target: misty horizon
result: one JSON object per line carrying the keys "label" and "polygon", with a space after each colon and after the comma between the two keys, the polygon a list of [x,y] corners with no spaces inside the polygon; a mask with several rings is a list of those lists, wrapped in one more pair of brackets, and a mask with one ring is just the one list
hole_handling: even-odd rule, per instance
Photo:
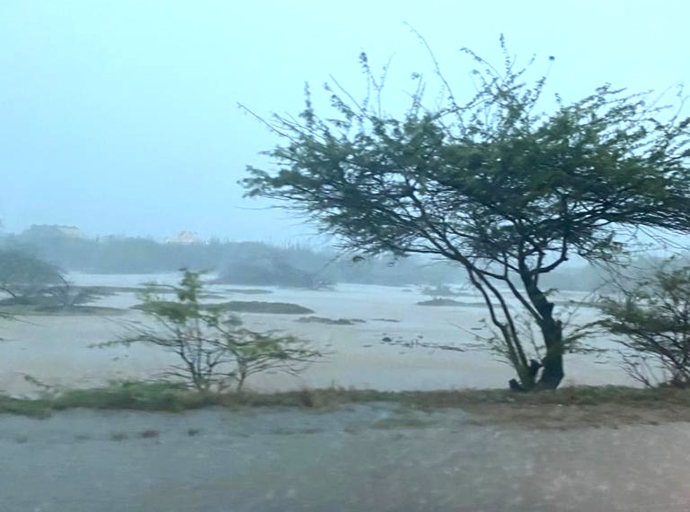
{"label": "misty horizon", "polygon": [[426,38],[457,90],[466,95],[473,90],[467,74],[473,63],[458,50],[466,46],[489,59],[500,59],[498,40],[501,32],[522,63],[537,54],[537,69],[546,69],[548,55],[557,57],[549,76],[548,96],[558,91],[567,100],[579,98],[606,82],[635,91],[651,89],[662,91],[688,78],[688,72],[675,57],[674,48],[683,47],[684,17],[668,3],[645,11],[629,9],[626,2],[582,2],[565,10],[546,2],[534,2],[532,10],[509,4],[498,10],[490,6],[438,2],[438,9],[425,9],[416,3],[350,3],[347,9],[336,9],[320,2],[256,4],[235,11],[222,2],[120,2],[108,4],[75,0],[71,2],[6,2],[0,5],[0,63],[5,75],[0,87],[0,156],[5,174],[13,177],[4,183],[0,214],[6,232],[20,232],[34,224],[74,225],[90,237],[120,234],[164,239],[189,230],[204,238],[283,241],[313,239],[317,229],[291,214],[270,208],[268,201],[245,199],[237,181],[245,176],[245,166],[268,164],[259,153],[280,142],[260,122],[237,107],[239,102],[265,118],[273,112],[297,114],[303,105],[303,83],[310,82],[317,105],[328,100],[320,86],[332,75],[357,97],[365,91],[357,59],[361,50],[367,51],[375,71],[393,57],[388,83],[390,111],[404,109],[412,71],[422,71],[430,82],[431,98],[437,91],[429,55],[404,22],[408,22]]}

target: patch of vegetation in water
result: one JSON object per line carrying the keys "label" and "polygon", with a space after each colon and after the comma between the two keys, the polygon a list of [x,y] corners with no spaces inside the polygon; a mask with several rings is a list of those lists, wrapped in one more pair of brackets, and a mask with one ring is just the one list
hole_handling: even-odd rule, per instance
{"label": "patch of vegetation in water", "polygon": [[159,294],[175,293],[172,288],[162,285],[155,285],[149,286],[145,285],[137,286],[112,286],[107,285],[103,286],[93,287],[103,293],[109,295],[120,293],[139,293],[149,291]]}
{"label": "patch of vegetation in water", "polygon": [[463,302],[445,298],[435,298],[425,301],[417,302],[417,305],[424,306],[445,306],[468,307],[485,307],[485,304],[482,302]]}
{"label": "patch of vegetation in water", "polygon": [[[140,286],[109,286],[93,287],[97,290],[102,293],[103,296],[110,296],[119,293],[127,293],[138,294],[147,292],[157,295],[168,295],[176,293],[174,287],[163,285],[144,285]],[[223,298],[222,294],[214,292],[204,292],[200,294],[200,298],[205,299],[212,299]]]}
{"label": "patch of vegetation in water", "polygon": [[[228,302],[208,304],[204,306],[209,310],[221,312],[250,313],[277,314],[311,314],[315,312],[310,309],[296,304],[277,302],[251,301],[228,301]],[[138,304],[130,308],[136,310],[147,311],[146,304]],[[171,301],[160,301],[156,304],[169,304],[173,307],[175,303]]]}
{"label": "patch of vegetation in water", "polygon": [[227,293],[251,295],[272,294],[274,292],[272,290],[260,289],[256,288],[242,289],[229,288],[224,291]]}
{"label": "patch of vegetation in water", "polygon": [[446,285],[437,285],[439,286],[427,287],[423,287],[420,292],[425,295],[435,297],[435,298],[442,297],[452,297],[464,295],[468,295],[466,292],[458,291]]}
{"label": "patch of vegetation in water", "polygon": [[304,323],[316,323],[328,325],[352,325],[366,323],[366,321],[361,319],[349,319],[345,318],[335,319],[313,316],[308,317],[302,317],[296,320],[297,322]]}
{"label": "patch of vegetation in water", "polygon": [[17,304],[13,305],[8,305],[0,306],[0,314],[4,314],[12,316],[112,316],[125,314],[126,310],[117,308],[93,306],[69,306],[65,307],[61,306],[29,305],[25,304]]}
{"label": "patch of vegetation in water", "polygon": [[218,308],[216,310],[243,313],[256,313],[279,314],[311,314],[315,311],[297,304],[277,302],[251,301],[229,301],[223,303],[210,305],[213,308]]}
{"label": "patch of vegetation in water", "polygon": [[463,303],[452,299],[442,298],[435,298],[429,300],[417,302],[417,305],[424,306],[460,306],[464,305]]}

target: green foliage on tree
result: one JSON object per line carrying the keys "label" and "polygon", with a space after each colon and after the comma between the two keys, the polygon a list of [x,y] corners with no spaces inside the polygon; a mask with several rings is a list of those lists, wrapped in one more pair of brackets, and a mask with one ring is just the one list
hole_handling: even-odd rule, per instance
{"label": "green foliage on tree", "polygon": [[679,268],[663,266],[650,277],[641,280],[631,288],[619,288],[618,295],[602,299],[601,308],[604,318],[600,324],[614,336],[623,349],[624,367],[633,378],[648,386],[666,383],[679,387],[688,387],[690,383],[690,264]]}
{"label": "green foliage on tree", "polygon": [[53,265],[29,253],[17,250],[0,250],[0,291],[7,293],[17,303],[30,304],[39,297],[48,293],[55,287],[64,285],[66,282],[59,269]]}
{"label": "green foliage on tree", "polygon": [[172,366],[164,375],[186,382],[195,389],[202,391],[221,391],[231,388],[239,392],[243,389],[246,379],[254,374],[269,371],[280,371],[292,374],[298,374],[322,355],[305,342],[293,336],[280,334],[274,331],[262,333],[244,328],[239,318],[223,312],[223,308],[201,303],[200,298],[203,291],[203,284],[199,273],[184,270],[179,285],[173,288],[177,299],[171,302],[156,294],[153,287],[142,295],[143,311],[153,319],[153,325],[133,324],[130,334],[118,340],[98,345],[103,347],[141,343],[157,346],[177,356],[181,363]]}
{"label": "green foliage on tree", "polygon": [[[662,232],[690,232],[690,174],[688,170],[690,119],[656,104],[649,94],[630,94],[606,84],[584,98],[569,104],[556,95],[556,109],[549,113],[539,110],[547,76],[528,82],[526,75],[532,64],[518,69],[501,41],[506,63],[501,71],[466,49],[477,65],[473,72],[476,91],[467,102],[461,102],[439,71],[444,88],[444,104],[425,107],[423,78],[415,73],[417,85],[406,114],[396,118],[381,108],[383,84],[372,73],[365,53],[360,59],[371,94],[359,102],[336,84],[326,86],[333,112],[318,115],[307,89],[306,106],[297,118],[276,115],[266,123],[283,141],[265,153],[274,164],[270,170],[249,166],[248,177],[241,182],[249,195],[274,199],[314,221],[325,232],[336,236],[346,248],[366,254],[429,255],[457,263],[481,294],[504,351],[521,381],[510,384],[517,389],[556,388],[564,376],[563,357],[569,346],[563,322],[542,279],[576,255],[590,262],[613,261],[625,247],[617,235],[640,229]],[[537,361],[516,326],[516,315],[526,314],[540,329],[543,354]],[[519,308],[514,307],[509,297],[517,300]]]}

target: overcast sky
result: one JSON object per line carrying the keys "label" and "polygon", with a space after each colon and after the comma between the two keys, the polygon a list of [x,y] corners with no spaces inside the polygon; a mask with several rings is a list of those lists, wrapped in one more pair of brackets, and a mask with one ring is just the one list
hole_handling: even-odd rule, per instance
{"label": "overcast sky", "polygon": [[505,33],[510,50],[526,60],[535,52],[545,67],[549,54],[556,57],[548,89],[574,101],[605,82],[635,90],[662,89],[690,79],[690,59],[687,40],[690,5],[680,0],[481,1],[321,0],[224,1],[196,0],[1,0],[0,5],[0,216],[7,231],[17,231],[37,222],[76,225],[88,234],[126,234],[165,237],[184,229],[231,239],[282,241],[308,236],[314,230],[276,210],[254,210],[266,204],[244,199],[236,181],[243,176],[246,165],[264,163],[257,153],[278,142],[259,123],[236,108],[239,101],[261,114],[298,112],[305,80],[313,84],[317,95],[330,74],[356,92],[363,84],[356,57],[363,49],[376,67],[394,55],[389,83],[392,96],[411,87],[410,72],[422,71],[432,79],[429,58],[404,22],[410,23],[425,36],[459,92],[471,90],[468,72],[472,63],[458,51],[464,45],[500,64],[498,36]]}

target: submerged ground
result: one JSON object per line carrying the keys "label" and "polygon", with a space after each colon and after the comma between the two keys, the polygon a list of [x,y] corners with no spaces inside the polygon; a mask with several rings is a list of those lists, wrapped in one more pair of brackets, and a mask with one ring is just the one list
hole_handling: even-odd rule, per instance
{"label": "submerged ground", "polygon": [[[690,459],[690,405],[683,391],[660,390],[650,393],[613,388],[565,389],[553,394],[517,396],[504,392],[425,393],[391,394],[334,390],[336,386],[396,391],[504,387],[512,371],[494,358],[475,337],[487,334],[480,321],[485,316],[471,292],[454,298],[464,305],[421,306],[416,303],[430,299],[417,289],[345,285],[330,291],[313,292],[273,289],[250,293],[232,286],[216,286],[214,301],[256,300],[299,304],[314,311],[311,315],[243,314],[244,323],[255,329],[281,329],[302,336],[329,355],[298,378],[268,373],[249,382],[257,392],[326,387],[330,390],[259,396],[264,406],[228,405],[175,413],[71,408],[91,401],[69,394],[63,403],[4,400],[1,410],[20,410],[45,419],[0,414],[0,510],[4,512],[147,512],[434,511],[509,512],[567,511],[684,512],[690,509],[686,472]],[[129,309],[138,302],[132,289],[153,276],[80,276],[72,276],[79,284],[120,287],[120,291],[99,301],[96,305],[122,309],[119,316],[76,315],[28,316],[3,325],[3,356],[0,360],[0,388],[8,395],[30,396],[41,390],[35,383],[68,388],[100,386],[114,379],[146,378],[163,369],[172,360],[150,347],[91,349],[90,344],[116,339],[127,322],[146,322],[141,312]],[[567,359],[568,384],[631,384],[616,362],[615,353],[604,357],[577,356]],[[434,350],[414,345],[413,340],[455,346],[463,351]],[[574,318],[583,321],[593,318],[594,310],[581,307]],[[559,300],[582,300],[582,295],[564,294]],[[157,276],[160,282],[174,282],[175,276]]]}
{"label": "submerged ground", "polygon": [[[417,303],[430,299],[416,287],[391,287],[356,285],[339,285],[333,290],[315,291],[269,288],[248,293],[241,286],[211,286],[214,301],[263,301],[293,303],[315,311],[310,315],[241,314],[247,326],[261,330],[278,329],[297,334],[329,354],[298,378],[273,373],[254,377],[248,384],[256,390],[270,391],[311,387],[341,386],[384,390],[478,388],[503,387],[512,375],[510,368],[496,359],[476,337],[489,334],[480,321],[487,316],[479,298],[468,290],[454,298],[461,306],[422,306]],[[87,348],[91,344],[113,340],[125,331],[124,323],[147,320],[142,313],[128,308],[138,303],[135,292],[129,289],[101,299],[93,305],[123,309],[124,315],[73,315],[20,317],[20,321],[0,324],[0,336],[6,339],[0,364],[0,389],[12,395],[32,393],[36,388],[25,380],[26,374],[50,385],[81,387],[101,385],[109,380],[149,377],[166,367],[171,360],[157,350],[143,347],[103,349]],[[615,353],[604,357],[574,356],[567,358],[566,384],[632,384],[616,362]],[[178,275],[109,276],[77,274],[70,277],[76,284],[131,288],[153,279],[163,283],[174,283]],[[464,352],[435,350],[405,345],[417,341],[460,347]],[[586,321],[593,318],[594,310],[581,308],[575,312],[574,321]],[[558,298],[562,301],[583,300],[583,294],[567,293]],[[597,340],[598,346],[607,346],[605,340]],[[565,315],[574,308],[564,308]],[[316,321],[305,321],[305,315]]]}

